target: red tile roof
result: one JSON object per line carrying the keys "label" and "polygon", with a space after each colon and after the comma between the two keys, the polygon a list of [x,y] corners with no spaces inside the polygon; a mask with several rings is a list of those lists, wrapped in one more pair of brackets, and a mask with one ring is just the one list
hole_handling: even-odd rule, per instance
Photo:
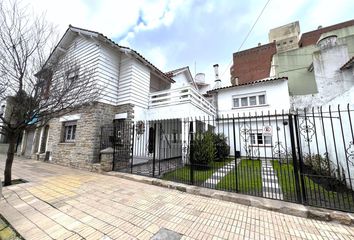
{"label": "red tile roof", "polygon": [[315,30],[309,32],[303,33],[299,41],[299,46],[302,47],[303,47],[316,44],[322,34],[327,32],[336,30],[347,27],[352,26],[354,26],[354,20],[350,20],[345,22],[340,23],[330,26],[322,28]]}
{"label": "red tile roof", "polygon": [[216,91],[219,90],[231,88],[234,88],[242,86],[251,85],[262,83],[274,81],[281,80],[288,80],[288,78],[286,77],[281,77],[279,78],[271,78],[258,80],[251,82],[249,82],[241,84],[229,86],[219,88],[207,91],[207,93],[211,93]]}

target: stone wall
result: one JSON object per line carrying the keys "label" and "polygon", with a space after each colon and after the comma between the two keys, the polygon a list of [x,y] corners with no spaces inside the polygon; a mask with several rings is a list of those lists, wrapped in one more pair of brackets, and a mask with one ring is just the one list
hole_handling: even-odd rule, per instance
{"label": "stone wall", "polygon": [[115,115],[119,113],[128,113],[128,119],[133,119],[134,116],[133,105],[129,104],[115,106],[102,103],[94,103],[94,104],[84,107],[77,111],[71,113],[66,115],[80,114],[80,119],[77,120],[76,133],[75,142],[63,142],[63,129],[64,131],[63,122],[59,122],[59,118],[52,119],[49,124],[49,129],[47,151],[51,152],[50,157],[50,161],[58,164],[91,171],[95,171],[94,163],[99,162],[100,140],[101,126],[112,123]]}

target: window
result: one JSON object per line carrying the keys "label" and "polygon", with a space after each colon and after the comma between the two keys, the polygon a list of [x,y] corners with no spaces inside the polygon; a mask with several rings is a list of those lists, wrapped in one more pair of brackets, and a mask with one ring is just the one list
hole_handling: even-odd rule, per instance
{"label": "window", "polygon": [[63,142],[74,142],[75,140],[76,135],[76,131],[77,121],[72,121],[68,122],[65,122],[64,125],[64,131]]}
{"label": "window", "polygon": [[250,106],[258,105],[257,104],[257,97],[255,96],[251,96],[253,97],[249,97],[249,102]]}
{"label": "window", "polygon": [[250,134],[251,144],[254,145],[271,145],[272,143],[272,137],[270,136],[265,136],[261,133],[252,133]]}
{"label": "window", "polygon": [[243,97],[242,99],[241,97],[241,106],[248,106],[248,98],[247,97]]}
{"label": "window", "polygon": [[238,108],[239,106],[239,98],[234,98],[233,101],[233,107]]}
{"label": "window", "polygon": [[246,96],[233,96],[233,108],[239,108],[248,107],[265,105],[266,103],[266,97],[263,91],[259,93]]}
{"label": "window", "polygon": [[259,104],[260,105],[266,104],[265,103],[265,95],[260,95],[258,96]]}

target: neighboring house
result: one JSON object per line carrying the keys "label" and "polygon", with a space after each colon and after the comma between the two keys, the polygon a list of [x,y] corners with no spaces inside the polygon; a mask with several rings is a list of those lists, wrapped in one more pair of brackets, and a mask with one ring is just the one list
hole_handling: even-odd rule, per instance
{"label": "neighboring house", "polygon": [[[289,93],[291,97],[291,104],[293,108],[301,108],[324,105],[330,102],[333,104],[345,103],[341,96],[353,86],[354,82],[354,77],[349,68],[344,66],[354,55],[354,19],[346,22],[341,23],[327,27],[320,27],[316,30],[304,33],[300,36],[300,27],[298,22],[292,23],[270,30],[269,35],[269,44],[262,45],[233,54],[233,65],[231,68],[231,81],[232,85],[241,84],[268,77],[288,77]],[[353,102],[349,98],[344,101]]]}
{"label": "neighboring house", "polygon": [[[21,154],[41,159],[45,158],[53,162],[74,167],[91,169],[91,164],[99,160],[101,128],[114,122],[118,122],[117,126],[123,129],[115,129],[120,132],[124,141],[131,141],[130,137],[123,128],[129,123],[163,118],[168,119],[180,119],[180,127],[175,130],[181,135],[183,118],[199,115],[211,116],[215,115],[215,108],[196,90],[194,82],[190,75],[189,70],[184,68],[169,74],[165,74],[133,49],[120,46],[102,34],[94,31],[69,26],[50,57],[64,57],[69,55],[76,60],[82,69],[92,69],[97,85],[102,89],[100,97],[97,101],[73,113],[51,120],[48,125],[40,129],[36,128],[25,132],[22,143]],[[174,83],[179,85],[174,87]],[[163,130],[163,126],[158,128]]]}
{"label": "neighboring house", "polygon": [[[283,109],[285,113],[289,113],[290,101],[288,90],[288,79],[284,77],[282,78],[270,78],[242,84],[214,89],[208,92],[210,94],[214,96],[214,101],[217,105],[218,115],[218,122],[217,131],[224,134],[228,139],[228,143],[231,149],[231,155],[234,155],[235,150],[240,151],[241,156],[251,156],[256,158],[263,157],[272,158],[273,147],[277,145],[276,142],[283,141],[284,137],[277,139],[270,134],[266,135],[263,134],[263,129],[270,126],[274,130],[274,135],[278,126],[282,125],[282,118],[277,119],[268,117],[274,115],[277,110],[277,114],[282,114]],[[234,131],[236,139],[236,149],[234,149]],[[262,120],[261,116],[265,116]]]}

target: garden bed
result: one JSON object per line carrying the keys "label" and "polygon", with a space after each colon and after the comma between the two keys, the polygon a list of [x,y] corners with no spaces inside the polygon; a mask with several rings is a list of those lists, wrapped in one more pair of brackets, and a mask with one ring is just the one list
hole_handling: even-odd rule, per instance
{"label": "garden bed", "polygon": [[[307,203],[310,205],[321,207],[336,209],[339,209],[347,211],[354,211],[354,207],[353,192],[348,189],[344,192],[341,186],[340,188],[339,186],[338,191],[334,191],[328,190],[328,185],[321,185],[327,183],[330,179],[323,180],[319,180],[327,177],[323,176],[318,176],[310,175],[305,173],[303,176],[306,195],[307,197]],[[281,164],[277,161],[272,161],[273,167],[277,175],[279,183],[281,187],[284,196],[284,200],[289,201],[295,202],[297,198],[296,194],[295,181],[294,170],[292,164]],[[313,180],[315,176],[316,180]]]}
{"label": "garden bed", "polygon": [[[213,175],[213,173],[224,166],[234,160],[230,158],[223,161],[217,162],[213,162],[207,165],[194,165],[193,168],[194,185],[200,185],[202,184]],[[185,166],[175,170],[167,173],[163,175],[162,179],[189,184],[191,184],[191,166],[189,165],[185,165]]]}
{"label": "garden bed", "polygon": [[[261,170],[262,168],[260,160],[252,160],[244,159],[240,161],[235,169],[231,171],[217,184],[216,188],[220,190],[235,192],[251,195],[258,196],[262,196],[262,183]],[[236,186],[236,170],[237,168],[237,189]]]}

